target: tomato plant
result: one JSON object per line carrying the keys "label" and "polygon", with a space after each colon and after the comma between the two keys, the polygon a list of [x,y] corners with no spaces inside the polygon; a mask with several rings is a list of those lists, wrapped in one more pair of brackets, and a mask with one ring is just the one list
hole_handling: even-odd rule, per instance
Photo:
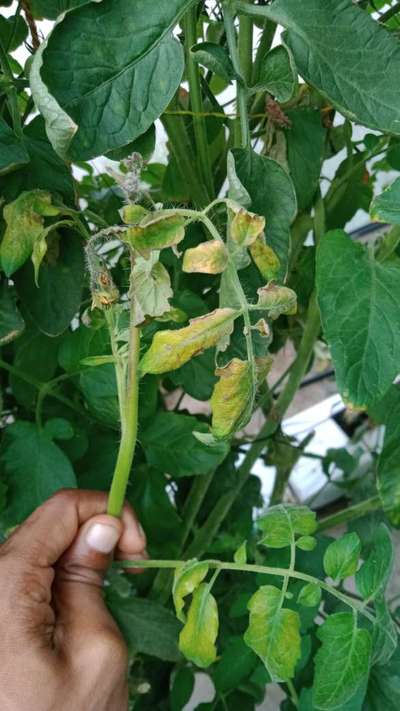
{"label": "tomato plant", "polygon": [[[387,190],[379,189],[383,172],[400,169],[399,3],[362,0],[254,0],[173,0],[150,3],[140,0],[33,0],[17,3],[0,20],[0,127],[1,261],[0,322],[2,406],[0,520],[3,537],[60,486],[110,490],[108,512],[118,517],[126,497],[136,509],[148,534],[150,560],[116,563],[107,580],[106,599],[129,644],[132,709],[183,709],[192,694],[196,670],[205,669],[213,684],[215,698],[198,709],[254,709],[277,682],[283,693],[282,709],[368,711],[397,709],[400,702],[396,604],[384,593],[393,567],[393,529],[400,526],[400,395],[397,381],[400,359],[400,179],[390,175]],[[350,411],[363,412],[364,429],[384,424],[384,441],[362,467],[359,451],[330,450],[322,459],[326,472],[335,460],[343,470],[341,508],[328,517],[292,499],[288,480],[306,445],[284,435],[281,423],[324,343],[334,368],[337,388]],[[380,237],[363,244],[345,229],[360,208],[385,225]],[[254,468],[259,459],[277,471],[268,509]],[[274,381],[270,373],[290,341],[294,358],[281,378]],[[14,52],[25,42],[32,56],[22,68]],[[146,569],[130,583],[121,573],[128,565]],[[43,37],[41,19],[55,21]]]}

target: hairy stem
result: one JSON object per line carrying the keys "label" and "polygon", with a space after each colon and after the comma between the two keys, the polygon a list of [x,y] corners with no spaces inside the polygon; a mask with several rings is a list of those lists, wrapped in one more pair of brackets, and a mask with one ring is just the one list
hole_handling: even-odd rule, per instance
{"label": "hairy stem", "polygon": [[365,515],[381,508],[382,504],[380,497],[377,495],[324,518],[319,521],[318,528],[319,531],[327,530],[336,526],[361,517]]}
{"label": "hairy stem", "polygon": [[187,13],[183,22],[185,37],[186,66],[187,70],[189,86],[190,103],[193,114],[193,124],[196,147],[197,160],[202,178],[210,200],[214,195],[214,183],[211,165],[205,119],[204,115],[200,79],[199,68],[197,64],[193,59],[191,52],[191,47],[197,42],[197,33],[196,29],[197,19],[197,8],[193,7]]}

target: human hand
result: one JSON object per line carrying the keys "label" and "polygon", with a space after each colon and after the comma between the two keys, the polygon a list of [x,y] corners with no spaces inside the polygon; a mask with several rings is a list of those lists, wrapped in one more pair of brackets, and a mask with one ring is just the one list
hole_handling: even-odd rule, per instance
{"label": "human hand", "polygon": [[122,521],[106,515],[106,495],[95,491],[64,490],[52,497],[33,513],[0,548],[0,707],[3,711],[124,711],[128,705],[127,674],[127,651],[119,630],[104,603],[102,593],[103,577],[112,558],[112,552],[116,547],[116,558],[139,559],[145,556],[145,536],[132,510],[125,506]]}

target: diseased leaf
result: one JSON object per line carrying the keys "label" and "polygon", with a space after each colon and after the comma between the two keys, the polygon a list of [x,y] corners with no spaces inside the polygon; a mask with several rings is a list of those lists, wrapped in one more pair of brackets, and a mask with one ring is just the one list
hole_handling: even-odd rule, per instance
{"label": "diseased leaf", "polygon": [[258,215],[265,217],[266,223],[265,235],[267,243],[276,254],[280,262],[279,278],[284,278],[286,274],[289,253],[290,237],[289,227],[296,214],[297,206],[295,191],[290,177],[278,163],[251,150],[236,149],[231,152],[234,158],[237,177],[251,197],[251,209]]}
{"label": "diseased leaf", "polygon": [[[391,79],[400,66],[400,49],[394,36],[366,12],[355,6],[351,0],[308,0],[299,7],[297,0],[277,0],[268,11],[268,15],[275,21],[288,29],[285,40],[292,52],[300,75],[310,84],[314,86],[333,103],[340,112],[352,120],[383,132],[400,134],[399,110],[400,100]],[[373,81],[374,91],[371,91],[371,67],[373,67]]]}
{"label": "diseased leaf", "polygon": [[371,637],[368,631],[357,627],[357,620],[354,614],[350,612],[339,612],[331,615],[319,628],[317,634],[322,644],[315,657],[315,672],[313,692],[313,701],[316,707],[328,711],[339,708],[349,700],[363,681],[367,679],[369,670],[371,651]]}
{"label": "diseased leaf", "polygon": [[249,212],[243,208],[233,210],[233,218],[230,224],[230,236],[233,241],[241,247],[247,247],[254,243],[263,233],[265,226],[265,218],[256,214]]}
{"label": "diseased leaf", "polygon": [[150,250],[159,250],[163,248],[175,246],[181,242],[185,236],[184,221],[182,217],[178,216],[168,216],[163,218],[155,219],[155,213],[151,213],[148,218],[144,218],[139,225],[130,228],[122,235],[122,239],[127,242],[135,249],[142,253],[145,253]]}
{"label": "diseased leaf", "polygon": [[[170,102],[180,82],[183,71],[183,53],[181,45],[171,36],[171,31],[193,0],[174,0],[149,6],[146,0],[138,0],[133,4],[120,0],[104,0],[99,3],[89,2],[71,11],[54,28],[43,51],[43,66],[38,66],[37,53],[32,67],[57,104],[77,128],[75,135],[57,136],[57,144],[72,158],[85,160],[126,144],[144,133]],[[47,122],[49,117],[46,104],[42,102],[40,108]],[[36,88],[31,75],[32,89]]]}
{"label": "diseased leaf", "polygon": [[211,399],[212,419],[212,433],[218,439],[228,438],[239,429],[247,424],[252,414],[255,394],[252,376],[252,368],[249,362],[234,358],[225,367],[215,370],[219,380],[215,386]]}
{"label": "diseased leaf", "polygon": [[372,548],[366,560],[356,574],[356,585],[360,594],[364,599],[368,600],[383,592],[385,588],[392,570],[394,552],[390,533],[386,525],[381,522],[374,537]]}
{"label": "diseased leaf", "polygon": [[293,96],[297,87],[297,72],[291,52],[283,45],[279,45],[273,49],[264,56],[262,61],[256,86],[252,88],[256,91],[266,91],[274,96],[278,102],[284,103],[290,100]]}
{"label": "diseased leaf", "polygon": [[280,270],[280,260],[270,246],[266,244],[265,236],[261,235],[250,247],[250,253],[262,277],[267,281],[273,280],[278,277]]}
{"label": "diseased leaf", "polygon": [[244,636],[245,643],[262,659],[273,681],[286,681],[293,677],[296,664],[301,655],[300,619],[296,611],[282,608],[282,593],[278,588],[268,585],[259,588],[249,601],[248,608],[250,612],[249,626]]}
{"label": "diseased leaf", "polygon": [[186,596],[194,592],[207,575],[209,568],[208,563],[199,561],[195,559],[187,562],[180,567],[176,568],[175,572],[172,592],[177,618],[183,622],[187,620],[183,610]]}
{"label": "diseased leaf", "polygon": [[227,265],[228,261],[228,253],[224,243],[216,240],[212,240],[201,244],[195,247],[187,249],[184,254],[183,263],[182,268],[184,272],[192,273],[219,274],[223,272]]}
{"label": "diseased leaf", "polygon": [[179,648],[186,658],[193,662],[198,666],[202,668],[208,667],[216,660],[217,652],[215,645],[215,641],[217,637],[219,624],[217,603],[210,591],[209,587],[206,583],[201,583],[194,593],[189,610],[186,623],[179,637]]}
{"label": "diseased leaf", "polygon": [[228,150],[227,159],[227,175],[229,186],[229,198],[243,207],[248,208],[251,204],[251,199],[249,193],[244,187],[237,175],[234,156],[232,152]]}
{"label": "diseased leaf", "polygon": [[143,374],[147,373],[160,374],[178,368],[195,356],[208,348],[216,345],[223,337],[228,336],[232,333],[234,320],[238,316],[238,312],[230,308],[222,308],[203,316],[191,320],[187,327],[176,330],[167,330],[156,333],[149,349],[140,362],[140,369]]}
{"label": "diseased leaf", "polygon": [[400,307],[396,297],[400,284],[400,268],[392,263],[379,264],[365,246],[352,241],[346,233],[340,230],[327,233],[321,241],[317,251],[317,289],[324,333],[330,347],[336,373],[336,380],[343,398],[357,407],[364,407],[376,401],[385,394],[398,373],[398,366],[400,358]]}
{"label": "diseased leaf", "polygon": [[297,599],[298,603],[306,607],[314,607],[320,604],[321,598],[321,589],[318,584],[309,583],[302,587]]}
{"label": "diseased leaf", "polygon": [[135,317],[134,321],[135,325],[142,323],[147,315],[154,317],[161,316],[170,310],[169,300],[173,295],[169,274],[164,265],[159,262],[159,252],[152,252],[151,256],[146,260],[141,257],[136,258],[131,274],[131,292],[135,307]]}
{"label": "diseased leaf", "polygon": [[7,124],[1,116],[0,118],[0,175],[3,175],[29,163],[29,155],[23,142],[19,139],[11,128]]}
{"label": "diseased leaf", "polygon": [[354,532],[344,535],[330,544],[326,550],[324,556],[324,567],[326,574],[335,580],[340,580],[353,575],[357,569],[361,551],[361,542],[358,535]]}
{"label": "diseased leaf", "polygon": [[211,71],[229,82],[236,78],[236,74],[228,53],[225,48],[217,44],[210,42],[202,42],[195,45],[191,48],[191,54],[195,62],[201,64]]}
{"label": "diseased leaf", "polygon": [[298,534],[302,536],[307,536],[313,534],[317,527],[316,518],[316,514],[305,506],[287,505],[278,505],[269,508],[265,515],[257,520],[257,525],[264,534],[259,542],[271,548],[282,548],[290,545],[293,539],[294,534]]}
{"label": "diseased leaf", "polygon": [[22,522],[36,508],[60,488],[76,486],[75,474],[69,461],[61,449],[53,442],[46,432],[39,430],[32,422],[18,421],[7,427],[5,438],[2,446],[1,455],[7,487],[7,498],[8,504],[2,515],[3,520],[7,526],[13,526]]}
{"label": "diseased leaf", "polygon": [[297,311],[297,297],[294,291],[286,287],[277,285],[273,283],[269,283],[269,284],[257,290],[258,298],[257,306],[268,311],[269,316],[273,319],[277,318],[282,314],[294,315]]}
{"label": "diseased leaf", "polygon": [[370,206],[370,215],[372,220],[380,222],[387,222],[394,225],[400,225],[400,178],[398,178],[379,195],[375,197]]}
{"label": "diseased leaf", "polygon": [[20,313],[16,304],[16,297],[14,287],[3,282],[0,287],[0,345],[4,345],[16,339],[23,331],[25,327],[25,323]]}

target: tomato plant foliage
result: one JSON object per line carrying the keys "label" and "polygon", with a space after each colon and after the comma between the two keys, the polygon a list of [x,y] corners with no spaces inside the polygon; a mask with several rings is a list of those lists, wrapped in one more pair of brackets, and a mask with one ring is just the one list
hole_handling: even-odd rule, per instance
{"label": "tomato plant foliage", "polygon": [[[399,4],[364,0],[227,0],[148,2],[141,0],[32,0],[21,3],[2,2],[0,22],[0,334],[1,358],[0,534],[4,537],[50,495],[64,486],[110,490],[108,512],[118,517],[126,497],[135,508],[147,532],[150,560],[120,563],[109,574],[105,598],[130,646],[130,708],[181,710],[191,698],[196,670],[202,669],[211,679],[215,698],[198,709],[254,709],[277,683],[285,695],[281,709],[368,711],[399,708],[398,615],[387,593],[393,562],[393,529],[400,526],[400,392],[397,384],[400,358],[400,181],[387,172],[400,169]],[[348,408],[364,412],[364,427],[383,426],[384,442],[361,467],[359,450],[329,450],[321,465],[329,478],[333,466],[341,471],[342,508],[326,520],[311,508],[292,501],[288,480],[306,445],[286,437],[280,426],[309,369],[322,358],[331,360],[338,390]],[[359,241],[347,226],[359,209],[383,225],[379,238]],[[268,509],[253,467],[259,458],[275,468],[275,482]],[[289,343],[294,355],[283,379],[273,376]],[[143,576],[123,577],[123,567],[146,567]],[[349,526],[334,539],[325,532],[336,522]],[[23,68],[19,62],[24,45],[30,56]]]}

